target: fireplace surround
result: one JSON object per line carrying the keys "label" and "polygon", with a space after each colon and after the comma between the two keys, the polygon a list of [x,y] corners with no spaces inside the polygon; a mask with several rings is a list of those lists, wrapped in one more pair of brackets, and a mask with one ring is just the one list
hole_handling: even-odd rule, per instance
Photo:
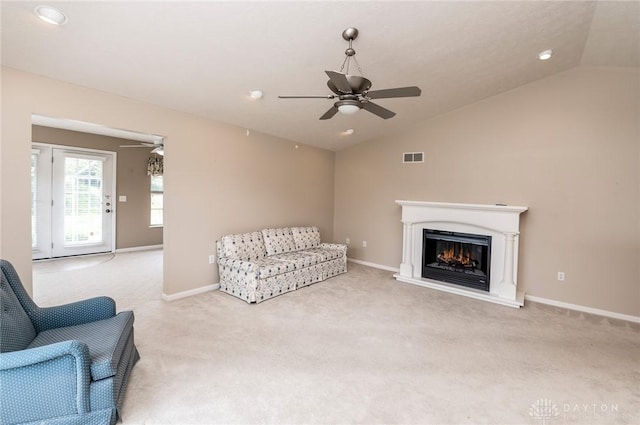
{"label": "fireplace surround", "polygon": [[[517,278],[519,227],[519,216],[529,208],[520,206],[445,203],[397,200],[396,203],[402,206],[403,237],[403,254],[399,272],[394,276],[397,280],[470,297],[513,307],[524,306],[524,293],[517,290]],[[464,282],[454,281],[457,275]],[[482,283],[481,273],[487,276]],[[468,245],[466,252],[463,243]],[[425,275],[425,268],[429,269]],[[441,258],[438,265],[439,254]]]}

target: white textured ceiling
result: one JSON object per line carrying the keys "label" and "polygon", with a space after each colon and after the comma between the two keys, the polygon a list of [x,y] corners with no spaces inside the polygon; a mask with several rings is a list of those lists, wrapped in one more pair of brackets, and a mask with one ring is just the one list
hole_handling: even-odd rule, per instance
{"label": "white textured ceiling", "polygon": [[[172,1],[58,2],[52,3],[67,14],[70,22],[57,28],[39,21],[31,10],[42,2],[2,2],[2,65],[175,109],[303,143],[335,150],[384,134],[398,131],[409,125],[527,83],[579,65],[616,66],[638,66],[640,62],[640,2],[529,1],[471,2],[331,2],[250,2]],[[381,105],[398,113],[393,119],[383,120],[363,110],[352,116],[336,115],[332,120],[317,120],[333,103],[325,99],[278,100],[277,95],[329,95],[324,70],[340,70],[347,42],[340,37],[343,30],[352,25],[361,31],[354,45],[364,75],[373,82],[372,90],[413,85],[421,87],[422,97],[376,100]],[[537,52],[551,48],[556,52],[550,61],[538,61]],[[247,96],[252,89],[263,89],[264,99],[254,101]],[[351,137],[340,134],[349,127],[356,131]]]}

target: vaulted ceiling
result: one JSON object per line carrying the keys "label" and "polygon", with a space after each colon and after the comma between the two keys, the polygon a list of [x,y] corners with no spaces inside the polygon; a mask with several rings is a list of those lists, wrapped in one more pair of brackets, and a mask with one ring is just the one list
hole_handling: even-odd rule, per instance
{"label": "vaulted ceiling", "polygon": [[[303,143],[336,151],[380,135],[398,132],[412,124],[579,65],[640,67],[640,2],[581,1],[369,2],[358,1],[284,2],[143,1],[61,2],[52,3],[66,14],[69,22],[56,28],[37,19],[32,9],[40,3],[1,1],[2,65],[194,114]],[[335,102],[327,99],[278,99],[278,95],[328,95],[326,70],[340,71],[348,43],[340,36],[347,27],[358,27],[360,34],[353,44],[363,75],[374,83],[371,90],[416,85],[422,89],[422,97],[376,100],[381,105],[398,113],[386,121],[363,110],[352,116],[338,114],[328,121],[317,119]],[[536,55],[547,48],[555,51],[551,60],[541,62]],[[249,98],[250,90],[261,89],[265,95],[260,101]],[[342,131],[353,128],[355,133],[347,137]]]}

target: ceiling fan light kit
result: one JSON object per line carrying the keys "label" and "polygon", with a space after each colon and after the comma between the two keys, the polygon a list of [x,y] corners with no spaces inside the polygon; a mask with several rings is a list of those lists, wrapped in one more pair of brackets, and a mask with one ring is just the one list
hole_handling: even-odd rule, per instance
{"label": "ceiling fan light kit", "polygon": [[[331,108],[321,116],[320,120],[330,119],[338,112],[347,115],[353,115],[361,109],[364,109],[383,119],[388,119],[394,117],[395,113],[370,101],[374,99],[421,96],[421,90],[416,86],[369,91],[372,85],[371,81],[362,76],[362,70],[355,57],[356,53],[352,46],[353,40],[357,38],[359,31],[352,27],[343,30],[342,37],[349,42],[349,46],[345,51],[345,59],[339,72],[331,71],[325,71],[329,79],[327,86],[335,94],[320,96],[277,96],[281,98],[313,98],[338,99]],[[357,66],[360,76],[348,74],[352,59]],[[341,73],[344,69],[346,64],[346,73]]]}
{"label": "ceiling fan light kit", "polygon": [[336,101],[337,108],[340,113],[348,115],[352,115],[358,112],[362,108],[357,100],[342,100],[337,102]]}

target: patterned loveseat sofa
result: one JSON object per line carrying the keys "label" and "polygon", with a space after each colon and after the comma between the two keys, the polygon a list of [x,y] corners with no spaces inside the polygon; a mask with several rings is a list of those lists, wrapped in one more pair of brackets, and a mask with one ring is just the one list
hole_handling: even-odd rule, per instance
{"label": "patterned loveseat sofa", "polygon": [[229,235],[222,237],[217,243],[217,249],[220,280],[220,290],[252,303],[257,303],[284,293],[318,282],[347,271],[346,258],[347,245],[322,243],[318,227],[292,227],[288,228],[265,229],[257,232]]}

